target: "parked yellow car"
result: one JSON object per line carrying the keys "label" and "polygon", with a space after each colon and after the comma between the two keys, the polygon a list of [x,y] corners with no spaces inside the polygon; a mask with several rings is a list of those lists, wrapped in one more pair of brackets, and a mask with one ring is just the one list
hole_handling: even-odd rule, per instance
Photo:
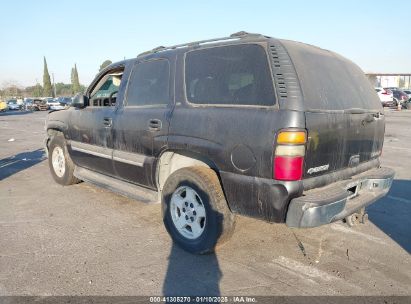
{"label": "parked yellow car", "polygon": [[8,109],[7,103],[5,101],[1,101],[0,99],[0,112],[7,111]]}

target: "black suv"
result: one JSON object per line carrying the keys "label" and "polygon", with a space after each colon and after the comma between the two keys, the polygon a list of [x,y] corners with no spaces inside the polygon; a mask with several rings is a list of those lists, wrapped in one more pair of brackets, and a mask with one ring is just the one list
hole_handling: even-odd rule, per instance
{"label": "black suv", "polygon": [[161,202],[165,226],[175,242],[186,250],[195,253],[207,253],[229,238],[234,228],[236,213],[271,222],[284,223],[292,227],[313,227],[344,219],[351,219],[368,205],[388,193],[394,174],[391,169],[381,168],[379,159],[383,145],[385,122],[380,101],[361,69],[350,61],[332,52],[302,43],[241,32],[229,37],[196,42],[169,47],[159,47],[131,59],[112,64],[99,73],[84,95],[77,95],[70,109],[50,113],[46,121],[47,131],[46,143],[52,177],[61,185],[70,185],[81,180],[90,182],[144,202]]}

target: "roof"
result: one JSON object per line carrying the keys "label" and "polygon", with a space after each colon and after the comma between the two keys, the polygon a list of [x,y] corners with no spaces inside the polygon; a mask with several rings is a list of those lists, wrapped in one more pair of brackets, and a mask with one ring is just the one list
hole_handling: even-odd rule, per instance
{"label": "roof", "polygon": [[230,42],[249,40],[265,40],[271,38],[271,37],[256,33],[250,33],[243,31],[239,31],[241,32],[234,33],[227,37],[216,38],[186,43],[179,44],[167,47],[163,46],[159,46],[151,50],[138,54],[137,57],[139,57],[158,53],[168,51],[179,49],[195,48],[199,47],[203,45],[212,45]]}

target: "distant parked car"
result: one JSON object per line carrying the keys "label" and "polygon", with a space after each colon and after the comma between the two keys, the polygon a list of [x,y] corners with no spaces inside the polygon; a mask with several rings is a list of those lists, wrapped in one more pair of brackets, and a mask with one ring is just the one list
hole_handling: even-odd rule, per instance
{"label": "distant parked car", "polygon": [[13,99],[8,101],[7,100],[8,109],[11,110],[19,110],[21,109],[21,105],[16,101],[18,100]]}
{"label": "distant parked car", "polygon": [[60,104],[57,100],[57,98],[45,98],[46,104],[47,102],[48,107],[50,110],[54,110],[59,109],[57,108],[61,105]]}
{"label": "distant parked car", "polygon": [[31,110],[32,108],[33,103],[33,99],[29,98],[26,98],[24,101],[24,102],[23,106],[26,111]]}
{"label": "distant parked car", "polygon": [[385,87],[385,89],[394,90],[399,90],[399,88],[397,87]]}
{"label": "distant parked car", "polygon": [[44,100],[38,99],[34,99],[32,105],[31,109],[34,111],[45,111],[49,109],[49,106],[48,106],[46,101]]}
{"label": "distant parked car", "polygon": [[403,104],[407,102],[409,98],[407,94],[404,92],[400,90],[392,90],[394,99],[394,103],[395,101],[396,105],[401,104]]}
{"label": "distant parked car", "polygon": [[411,101],[411,89],[406,89],[402,91],[408,95],[408,100]]}
{"label": "distant parked car", "polygon": [[0,101],[0,112],[4,112],[8,110],[8,107],[6,102],[2,101]]}
{"label": "distant parked car", "polygon": [[375,88],[375,90],[377,93],[383,107],[391,107],[396,105],[394,102],[393,93],[390,91],[392,90],[381,88]]}
{"label": "distant parked car", "polygon": [[47,100],[47,104],[48,104],[50,110],[61,110],[65,108],[65,106],[60,104],[59,98],[53,98],[55,99]]}
{"label": "distant parked car", "polygon": [[58,100],[61,106],[65,107],[63,108],[67,108],[71,105],[72,101],[72,98],[70,97],[59,97]]}

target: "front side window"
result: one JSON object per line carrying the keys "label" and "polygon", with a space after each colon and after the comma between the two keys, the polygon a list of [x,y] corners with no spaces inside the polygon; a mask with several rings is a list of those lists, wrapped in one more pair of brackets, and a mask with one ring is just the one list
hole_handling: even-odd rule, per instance
{"label": "front side window", "polygon": [[275,97],[272,79],[265,50],[263,47],[255,44],[244,44],[242,45],[236,45],[212,48],[188,52],[185,61],[185,70],[186,92],[187,100],[191,103],[199,104],[230,105],[246,105],[271,106],[275,104]]}
{"label": "front side window", "polygon": [[144,106],[163,105],[167,105],[169,101],[169,83],[170,71],[168,60],[157,60],[139,63],[135,66],[130,77],[127,92],[127,106]]}
{"label": "front side window", "polygon": [[115,106],[117,94],[119,90],[122,79],[123,73],[123,68],[111,71],[104,75],[93,89],[90,95],[90,106]]}

